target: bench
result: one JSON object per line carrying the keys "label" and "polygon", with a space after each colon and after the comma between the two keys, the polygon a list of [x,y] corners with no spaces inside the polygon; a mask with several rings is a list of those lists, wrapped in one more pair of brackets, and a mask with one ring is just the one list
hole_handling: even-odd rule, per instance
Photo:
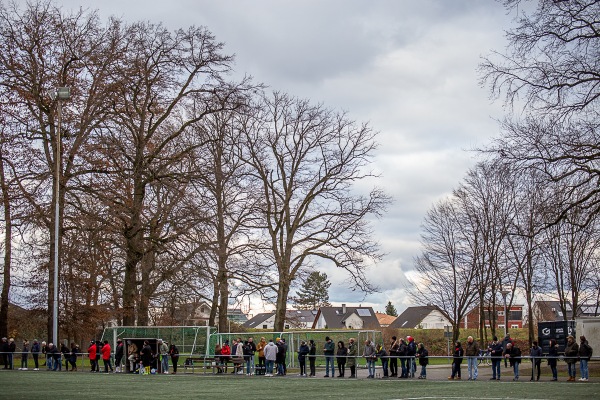
{"label": "bench", "polygon": [[183,366],[186,371],[191,368],[193,374],[196,368],[202,368],[205,373],[208,368],[212,369],[212,373],[214,374],[218,373],[218,369],[222,369],[226,371],[229,365],[233,368],[237,365],[244,365],[244,361],[240,362],[239,359],[229,358],[227,360],[223,360],[219,357],[210,356],[204,357],[192,357],[194,356],[186,358]]}

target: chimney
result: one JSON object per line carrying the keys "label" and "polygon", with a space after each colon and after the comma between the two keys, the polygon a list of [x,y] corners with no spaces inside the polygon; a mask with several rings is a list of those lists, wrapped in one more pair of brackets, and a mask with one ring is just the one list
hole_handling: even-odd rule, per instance
{"label": "chimney", "polygon": [[346,312],[346,304],[342,304],[342,314],[345,314]]}

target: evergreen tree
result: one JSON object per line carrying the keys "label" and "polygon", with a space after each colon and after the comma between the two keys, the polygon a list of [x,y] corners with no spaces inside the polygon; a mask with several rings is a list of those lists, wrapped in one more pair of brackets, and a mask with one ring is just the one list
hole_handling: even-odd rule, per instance
{"label": "evergreen tree", "polygon": [[295,301],[295,305],[298,309],[311,310],[315,310],[323,306],[330,306],[328,290],[331,284],[328,280],[326,274],[314,270],[307,278],[298,292]]}
{"label": "evergreen tree", "polygon": [[388,304],[386,305],[385,312],[387,315],[394,316],[398,317],[397,311],[395,307],[391,302],[392,301],[388,301]]}

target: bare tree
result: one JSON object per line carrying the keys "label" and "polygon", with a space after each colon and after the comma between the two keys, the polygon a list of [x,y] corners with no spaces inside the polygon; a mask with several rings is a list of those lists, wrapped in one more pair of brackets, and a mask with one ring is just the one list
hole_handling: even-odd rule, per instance
{"label": "bare tree", "polygon": [[465,237],[475,261],[477,286],[480,323],[479,329],[481,342],[487,341],[487,329],[485,325],[485,320],[491,320],[492,335],[495,335],[496,309],[496,303],[500,290],[509,289],[514,292],[517,283],[518,273],[516,269],[511,266],[506,257],[506,241],[515,211],[515,192],[514,179],[508,166],[491,160],[486,162],[481,162],[468,171],[463,183],[454,191],[454,195],[461,204],[461,208],[465,214],[465,226],[476,234]]}
{"label": "bare tree", "polygon": [[365,196],[354,193],[356,183],[372,178],[373,174],[367,169],[375,147],[375,134],[367,125],[358,125],[342,114],[275,92],[272,96],[264,96],[256,114],[247,119],[244,131],[248,145],[248,160],[261,184],[261,227],[266,236],[268,245],[266,249],[276,269],[274,280],[263,279],[267,282],[272,283],[277,293],[275,323],[275,330],[283,330],[286,309],[290,288],[298,273],[312,261],[323,260],[347,271],[352,287],[366,292],[373,291],[365,272],[369,262],[378,260],[381,255],[376,244],[372,239],[367,217],[380,215],[390,200],[381,189],[373,189]]}
{"label": "bare tree", "polygon": [[[33,171],[32,167],[39,165],[32,161],[28,175],[29,183],[33,178],[39,185],[22,184],[20,188],[36,190],[24,194],[36,212],[38,223],[49,238],[44,245],[48,253],[47,272],[47,307],[52,310],[54,286],[53,277],[55,268],[53,256],[55,249],[54,212],[49,212],[51,206],[58,200],[60,221],[59,236],[64,232],[63,222],[68,215],[65,211],[66,200],[70,195],[70,184],[72,177],[89,172],[81,167],[79,160],[82,149],[100,120],[105,116],[104,112],[113,92],[109,83],[111,71],[109,67],[121,53],[118,21],[111,20],[106,27],[100,26],[96,14],[80,11],[70,15],[64,15],[47,0],[28,3],[22,11],[16,3],[0,4],[0,86],[3,92],[2,101],[10,105],[10,115],[24,127],[21,133],[33,142],[30,150],[32,160],[41,161],[43,168]],[[70,105],[64,108],[62,144],[60,151],[62,163],[59,167],[60,180],[49,185],[50,178],[56,174],[57,157],[59,153],[57,110],[58,100],[53,95],[56,88],[63,86],[73,87]],[[48,312],[48,334],[52,331],[52,313]]]}
{"label": "bare tree", "polygon": [[539,0],[536,7],[517,8],[524,0],[504,0],[509,10],[517,9],[517,26],[507,32],[508,45],[505,53],[494,53],[481,64],[482,84],[488,84],[492,94],[498,97],[504,94],[507,103],[512,105],[518,100],[523,99],[526,107],[536,111],[556,113],[560,116],[567,116],[587,110],[597,110],[600,93],[600,78],[598,61],[600,57],[598,19],[600,15],[600,3],[596,0],[560,1]]}
{"label": "bare tree", "polygon": [[600,233],[596,220],[582,227],[581,220],[589,220],[587,216],[574,211],[569,214],[567,219],[551,226],[544,231],[547,245],[546,259],[551,271],[550,277],[563,313],[565,320],[568,318],[567,307],[570,301],[573,311],[573,316],[577,316],[582,303],[582,298],[587,290],[594,289],[593,276],[597,276],[598,268],[598,260],[597,255],[600,248]]}
{"label": "bare tree", "polygon": [[[451,323],[453,328],[453,341],[459,340],[460,332],[460,323],[465,317],[472,306],[472,302],[477,296],[477,273],[476,262],[478,245],[473,245],[480,242],[480,233],[473,229],[470,225],[460,202],[453,196],[434,205],[428,212],[423,223],[421,239],[423,249],[421,253],[415,260],[415,268],[419,275],[418,281],[412,282],[409,288],[409,292],[416,301],[436,305]],[[469,244],[467,238],[472,241]]]}
{"label": "bare tree", "polygon": [[243,161],[242,152],[242,143],[244,136],[240,131],[238,112],[224,111],[209,116],[194,125],[193,130],[198,137],[204,138],[206,144],[196,150],[194,157],[194,175],[192,192],[201,194],[205,201],[206,217],[203,224],[210,239],[207,243],[207,257],[212,261],[208,264],[215,266],[214,286],[209,324],[214,324],[218,317],[219,331],[227,331],[227,322],[228,302],[230,297],[237,297],[239,293],[231,293],[230,281],[240,278],[249,285],[259,289],[265,285],[260,283],[260,272],[253,263],[252,236],[250,231],[251,221],[256,218],[257,189],[259,185],[250,173],[248,164]]}
{"label": "bare tree", "polygon": [[[136,298],[140,261],[150,266],[154,261],[151,244],[145,236],[153,219],[147,220],[144,213],[148,205],[152,185],[169,180],[188,181],[187,170],[177,169],[194,150],[204,144],[203,139],[185,136],[192,125],[211,113],[230,107],[236,107],[240,105],[234,98],[247,83],[229,85],[222,78],[230,70],[233,58],[222,53],[223,44],[217,42],[207,29],[194,27],[172,33],[159,25],[137,23],[128,27],[129,46],[124,54],[125,61],[117,71],[118,79],[117,98],[113,104],[111,123],[105,126],[101,143],[102,153],[110,167],[104,169],[111,177],[111,183],[97,192],[119,221],[125,244],[125,260],[123,296],[123,321],[127,326],[136,323]],[[102,158],[97,158],[94,165],[106,165]]]}
{"label": "bare tree", "polygon": [[538,177],[539,173],[525,171],[525,173],[519,174],[513,173],[517,187],[515,213],[514,217],[511,221],[510,233],[507,237],[509,256],[510,262],[514,264],[520,278],[519,285],[525,296],[527,306],[529,345],[536,339],[535,335],[533,303],[535,295],[546,288],[542,271],[544,265],[543,258],[544,247],[543,238],[540,232],[540,228],[543,224],[543,209],[544,193]]}

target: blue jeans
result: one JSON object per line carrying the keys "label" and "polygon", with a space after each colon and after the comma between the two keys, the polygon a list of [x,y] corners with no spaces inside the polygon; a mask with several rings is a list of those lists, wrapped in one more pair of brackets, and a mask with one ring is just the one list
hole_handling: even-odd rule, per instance
{"label": "blue jeans", "polygon": [[426,377],[426,365],[421,365],[421,369],[420,376],[422,377]]}
{"label": "blue jeans", "polygon": [[408,375],[408,373],[406,365],[407,359],[405,358],[400,358],[401,366],[401,377],[407,377]]}
{"label": "blue jeans", "polygon": [[575,378],[576,376],[576,364],[574,363],[568,363],[568,371],[569,377],[571,377]]}
{"label": "blue jeans", "polygon": [[246,360],[246,372],[247,374],[251,374],[253,370],[254,362],[254,356],[246,356],[248,357]]}
{"label": "blue jeans", "polygon": [[384,377],[388,377],[388,365],[389,361],[387,358],[383,358],[381,359],[382,365],[383,375]]}
{"label": "blue jeans", "polygon": [[410,367],[411,377],[415,378],[414,377],[417,369],[416,358],[417,357],[411,357],[410,360]]}
{"label": "blue jeans", "polygon": [[168,372],[169,366],[169,361],[168,363],[169,358],[168,355],[162,355],[161,358],[161,365],[162,373],[164,373]]}
{"label": "blue jeans", "polygon": [[51,370],[53,367],[53,357],[51,356],[46,356],[46,362],[47,370]]}
{"label": "blue jeans", "polygon": [[328,356],[325,356],[326,366],[325,376],[329,376],[329,371],[331,371],[331,376],[332,378],[335,374],[335,368],[334,361],[334,357],[330,355],[326,355]]}
{"label": "blue jeans", "polygon": [[513,366],[514,378],[517,379],[519,378],[519,368],[520,362],[516,362],[516,360],[513,364]]}
{"label": "blue jeans", "polygon": [[53,359],[53,371],[62,371],[62,361],[61,357],[60,357]]}
{"label": "blue jeans", "polygon": [[454,378],[456,377],[461,378],[461,364],[457,362],[454,362],[452,365],[452,372],[451,377]]}
{"label": "blue jeans", "polygon": [[500,379],[501,375],[501,359],[499,358],[492,358],[491,360],[492,364],[492,368],[493,378]]}
{"label": "blue jeans", "polygon": [[468,366],[468,378],[471,379],[476,380],[478,376],[478,357],[474,356],[469,356],[465,358],[467,358]]}
{"label": "blue jeans", "polygon": [[265,373],[268,374],[273,374],[273,369],[274,361],[272,360],[266,359],[265,362]]}
{"label": "blue jeans", "polygon": [[375,375],[375,361],[368,359],[367,360],[367,364],[368,372],[370,377],[374,377]]}
{"label": "blue jeans", "polygon": [[586,359],[581,359],[580,362],[580,372],[581,378],[589,379],[588,360]]}

